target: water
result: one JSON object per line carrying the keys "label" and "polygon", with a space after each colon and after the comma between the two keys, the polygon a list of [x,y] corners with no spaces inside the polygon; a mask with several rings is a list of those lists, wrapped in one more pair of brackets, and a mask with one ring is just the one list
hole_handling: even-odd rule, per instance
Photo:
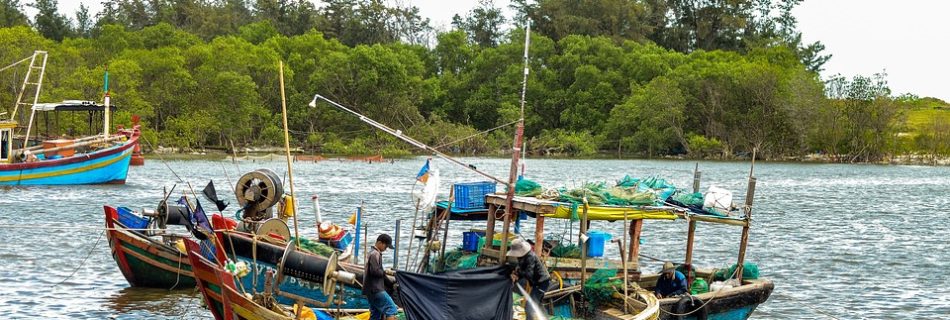
{"label": "water", "polygon": [[[773,279],[777,287],[769,301],[757,309],[754,319],[827,319],[819,311],[844,319],[944,318],[950,315],[950,254],[946,247],[950,230],[950,168],[900,166],[761,163],[756,166],[758,184],[748,260],[757,263],[763,276]],[[7,188],[0,192],[0,318],[181,319],[211,318],[200,305],[200,295],[192,290],[131,289],[117,269],[100,229],[104,225],[102,204],[153,208],[161,198],[162,187],[171,187],[176,177],[154,156],[144,167],[132,167],[127,185]],[[309,195],[320,194],[324,216],[340,223],[364,200],[371,238],[381,232],[393,233],[395,219],[403,219],[403,245],[405,249],[413,212],[409,192],[422,159],[410,159],[381,164],[343,162],[299,163],[294,166],[296,190],[300,197],[301,233],[315,235]],[[679,186],[691,186],[693,161],[528,160],[528,176],[546,186],[577,185],[586,181],[615,180],[628,173],[635,176],[661,175]],[[226,161],[172,161],[168,164],[198,190],[213,178],[221,194],[231,197],[230,186],[240,173],[264,166],[283,174],[286,166],[283,161],[232,164]],[[725,266],[736,259],[741,228],[700,223],[697,229],[694,263],[703,266]],[[686,224],[681,221],[647,221],[644,228],[642,250],[645,255],[673,260],[684,259]],[[704,189],[713,184],[733,190],[739,202],[744,195],[748,164],[742,163],[701,162]],[[444,191],[450,182],[477,181],[479,177],[436,160],[442,172]],[[506,178],[509,159],[465,159],[485,171]],[[484,223],[452,222],[451,244],[461,244],[461,232],[471,227],[484,227]],[[592,228],[620,235],[621,223],[594,222]],[[549,220],[546,227],[551,234],[568,225]],[[659,264],[643,259],[645,271],[659,269]],[[49,226],[83,227],[53,230]],[[534,230],[529,220],[523,230]],[[608,245],[608,255],[616,249]]]}

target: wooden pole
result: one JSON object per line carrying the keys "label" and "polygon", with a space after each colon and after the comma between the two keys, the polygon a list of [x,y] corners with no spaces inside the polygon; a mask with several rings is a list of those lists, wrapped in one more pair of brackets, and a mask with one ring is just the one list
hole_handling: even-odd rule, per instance
{"label": "wooden pole", "polygon": [[543,252],[544,226],[544,217],[541,213],[536,213],[536,218],[535,243],[535,250],[538,257],[541,257]]}
{"label": "wooden pole", "polygon": [[[624,217],[623,242],[621,248],[621,256],[623,268],[624,286],[624,299],[626,300],[629,295],[628,288],[629,290],[628,280],[629,282],[628,271],[628,260],[623,251],[623,250],[627,245],[627,240],[628,236],[627,232],[628,214],[625,210]],[[624,314],[629,313],[628,304],[624,302]]]}
{"label": "wooden pole", "polygon": [[[508,245],[508,239],[510,235],[509,232],[512,216],[515,212],[512,207],[512,201],[510,200],[506,203],[508,204],[505,210],[505,214],[503,216],[504,221],[503,226],[501,246],[500,257],[501,264],[505,264]],[[513,191],[513,183],[511,188],[510,186],[511,194]]]}
{"label": "wooden pole", "polygon": [[279,60],[279,79],[281,94],[281,100],[282,112],[286,157],[288,168],[288,180],[290,187],[290,193],[292,201],[293,216],[295,239],[296,245],[300,247],[300,240],[297,215],[297,205],[295,197],[292,168],[292,161],[289,143],[289,131],[287,113],[285,88],[284,85],[283,62]]}
{"label": "wooden pole", "polygon": [[411,259],[410,259],[412,252],[412,247],[413,241],[415,237],[415,232],[421,199],[417,199],[416,206],[412,226],[410,232],[410,238],[407,250],[406,259],[404,270],[409,270],[409,264]]}
{"label": "wooden pole", "polygon": [[702,172],[698,170],[698,164],[697,162],[694,170],[693,191],[695,193],[700,192],[701,173]]}
{"label": "wooden pole", "polygon": [[588,201],[586,195],[583,198],[583,207],[582,220],[580,226],[580,232],[579,239],[583,240],[586,239],[586,241],[580,241],[581,249],[581,283],[582,289],[584,288],[586,279],[586,266],[588,250],[587,249],[587,241],[590,241],[587,235],[588,209],[589,208]]}
{"label": "wooden pole", "polygon": [[483,249],[491,249],[494,235],[495,221],[495,213],[497,210],[497,206],[491,202],[488,206],[487,217],[486,232],[485,236],[486,238],[485,245]]}
{"label": "wooden pole", "polygon": [[449,198],[446,211],[445,212],[445,227],[443,235],[443,239],[441,244],[440,259],[439,266],[439,270],[444,270],[445,266],[445,254],[449,230],[449,226],[451,218],[451,212],[452,206],[454,202],[454,189],[456,188],[451,188],[450,191]]}
{"label": "wooden pole", "polygon": [[641,235],[643,220],[637,219],[630,222],[631,227],[629,231],[631,235],[629,246],[628,259],[632,264],[635,270],[639,270],[639,240]]}
{"label": "wooden pole", "polygon": [[393,253],[393,270],[398,270],[399,253],[400,235],[401,223],[402,219],[397,219],[395,229],[395,237]]}
{"label": "wooden pole", "polygon": [[736,276],[739,281],[740,286],[741,285],[744,263],[749,237],[751,223],[752,207],[756,182],[756,178],[750,175],[744,208],[746,224],[743,228],[736,271]]}
{"label": "wooden pole", "polygon": [[694,242],[694,237],[696,226],[696,221],[689,219],[688,226],[687,245],[686,249],[685,264],[687,272],[687,289],[689,289],[692,283],[694,276],[692,272],[689,272],[693,269],[691,265],[693,252]]}

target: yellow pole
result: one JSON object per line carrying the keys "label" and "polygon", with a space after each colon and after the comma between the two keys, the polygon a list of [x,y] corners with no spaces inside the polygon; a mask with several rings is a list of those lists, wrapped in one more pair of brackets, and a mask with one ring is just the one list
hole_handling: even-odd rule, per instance
{"label": "yellow pole", "polygon": [[300,239],[298,226],[296,204],[292,170],[292,161],[289,143],[289,130],[287,116],[286,99],[284,85],[283,62],[279,60],[279,80],[281,92],[281,99],[285,146],[289,184],[291,197],[295,201],[292,201],[294,212],[293,216],[296,244],[299,248],[300,243]]}

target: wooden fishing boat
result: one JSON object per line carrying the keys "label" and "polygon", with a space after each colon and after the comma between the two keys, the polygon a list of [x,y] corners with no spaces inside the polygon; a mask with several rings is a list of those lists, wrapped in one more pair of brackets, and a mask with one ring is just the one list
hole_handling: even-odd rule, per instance
{"label": "wooden fishing boat", "polygon": [[[32,56],[12,64],[5,69],[30,61],[26,75],[9,119],[0,119],[0,185],[63,185],[86,184],[125,184],[132,154],[138,148],[139,128],[136,124],[131,130],[122,130],[117,134],[110,134],[110,114],[116,110],[110,104],[108,88],[108,73],[106,71],[104,105],[89,101],[69,100],[57,103],[37,103],[42,85],[48,54],[44,51],[36,51]],[[33,132],[37,111],[46,116],[46,136],[51,137],[48,112],[89,112],[89,128],[93,127],[93,114],[102,114],[102,133],[73,139],[62,138],[34,139],[33,134],[39,134],[39,126]],[[29,106],[31,112],[24,133],[17,133],[21,128],[16,116],[21,107]],[[28,92],[27,99],[32,95],[32,103],[24,100],[24,92]],[[30,145],[38,140],[42,143]]]}
{"label": "wooden fishing boat", "polygon": [[[749,186],[741,216],[720,216],[698,213],[688,208],[673,205],[645,206],[590,206],[586,202],[580,205],[534,198],[493,194],[485,195],[486,212],[495,212],[510,204],[510,212],[523,212],[536,219],[534,238],[536,244],[545,243],[544,223],[546,219],[569,219],[575,209],[581,218],[577,239],[593,236],[587,229],[591,220],[617,221],[629,221],[629,229],[625,227],[624,240],[629,236],[628,248],[620,247],[620,260],[597,259],[596,267],[588,263],[587,245],[582,245],[579,263],[568,263],[570,267],[564,268],[565,262],[573,259],[559,258],[559,265],[550,266],[551,258],[547,260],[551,270],[564,282],[584,283],[592,273],[605,268],[614,271],[639,288],[650,290],[655,286],[659,274],[642,274],[639,267],[640,247],[639,240],[644,220],[685,220],[689,223],[685,261],[681,267],[694,272],[687,272],[690,285],[695,278],[701,278],[712,284],[714,270],[697,269],[692,264],[694,236],[697,223],[711,223],[743,227],[735,273],[725,278],[734,283],[732,287],[690,296],[659,299],[659,319],[747,319],[759,304],[766,302],[775,286],[769,279],[743,279],[743,269],[751,220],[752,202],[756,179],[750,175]],[[497,246],[487,241],[481,249],[481,264],[489,264],[504,260],[508,241],[501,241]],[[487,214],[486,239],[493,239],[495,235],[496,214]],[[501,239],[508,238],[513,215],[501,215],[502,226]],[[625,319],[625,316],[600,309],[596,315],[608,319]],[[547,256],[542,245],[537,245],[533,248],[539,257]],[[694,192],[699,192],[699,175],[698,169],[694,177]],[[688,299],[699,300],[698,304],[686,303]]]}
{"label": "wooden fishing boat", "polygon": [[240,292],[234,280],[234,276],[226,271],[216,263],[209,260],[201,255],[201,250],[198,243],[187,239],[185,245],[187,249],[187,257],[193,266],[195,276],[197,280],[197,284],[207,305],[215,319],[220,320],[247,319],[252,320],[264,319],[269,320],[291,320],[296,318],[290,310],[283,309],[279,305],[272,308],[267,308],[257,303]]}
{"label": "wooden fishing boat", "polygon": [[123,275],[131,286],[170,289],[183,289],[195,287],[195,281],[191,265],[185,253],[178,248],[176,243],[187,236],[168,233],[161,230],[160,234],[153,236],[148,236],[148,220],[137,215],[127,208],[121,207],[104,206],[107,239],[110,245],[112,255]]}
{"label": "wooden fishing boat", "polygon": [[[264,291],[265,278],[268,271],[277,272],[281,267],[286,268],[285,276],[278,283],[279,290],[275,295],[276,301],[286,304],[302,301],[307,306],[315,308],[334,308],[363,309],[369,307],[369,303],[361,292],[362,287],[357,283],[346,284],[340,292],[335,292],[338,299],[330,300],[325,288],[321,285],[324,274],[320,270],[324,269],[329,261],[327,257],[296,249],[293,241],[281,242],[259,236],[255,237],[246,233],[223,230],[217,232],[218,241],[223,247],[222,252],[235,262],[242,262],[251,268],[250,274],[239,279],[244,288],[258,292]],[[341,269],[355,275],[355,279],[362,279],[364,266],[341,261],[337,263]]]}

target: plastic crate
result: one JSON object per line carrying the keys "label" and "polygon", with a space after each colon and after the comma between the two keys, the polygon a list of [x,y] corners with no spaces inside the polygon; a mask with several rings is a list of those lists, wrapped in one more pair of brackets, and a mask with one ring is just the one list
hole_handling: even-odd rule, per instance
{"label": "plastic crate", "polygon": [[480,238],[484,236],[484,232],[477,232],[472,231],[468,232],[463,232],[463,241],[462,250],[469,251],[473,252],[478,250],[479,237]]}
{"label": "plastic crate", "polygon": [[606,242],[611,238],[610,234],[604,232],[594,231],[589,231],[587,234],[589,238],[586,243],[587,245],[587,257],[603,257]]}
{"label": "plastic crate", "polygon": [[454,185],[454,207],[460,209],[466,209],[485,208],[485,195],[495,193],[496,189],[496,183],[489,181],[482,182],[458,183]]}
{"label": "plastic crate", "polygon": [[126,207],[117,207],[118,217],[118,222],[124,226],[130,229],[147,229],[148,223],[148,219],[141,217],[137,216],[132,210]]}

